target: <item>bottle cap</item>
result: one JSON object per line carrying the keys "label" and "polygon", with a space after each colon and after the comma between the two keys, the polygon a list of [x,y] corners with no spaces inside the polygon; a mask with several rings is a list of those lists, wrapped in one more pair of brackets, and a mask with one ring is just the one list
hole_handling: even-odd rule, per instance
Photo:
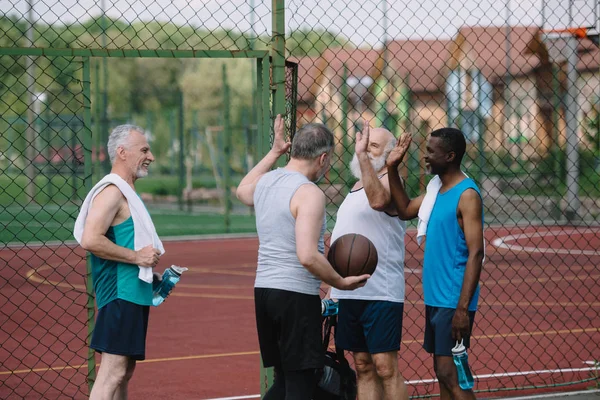
{"label": "bottle cap", "polygon": [[460,354],[465,352],[466,350],[465,346],[463,345],[463,341],[461,338],[460,344],[457,340],[455,347],[451,350],[454,355]]}
{"label": "bottle cap", "polygon": [[184,272],[188,270],[189,269],[185,267],[181,267],[173,265],[169,268],[174,271],[173,272],[179,276]]}

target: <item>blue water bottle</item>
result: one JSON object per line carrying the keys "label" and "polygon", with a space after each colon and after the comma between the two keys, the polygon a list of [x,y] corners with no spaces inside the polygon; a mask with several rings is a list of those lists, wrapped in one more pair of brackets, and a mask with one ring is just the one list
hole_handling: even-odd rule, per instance
{"label": "blue water bottle", "polygon": [[173,265],[165,270],[162,275],[162,279],[154,289],[152,302],[153,306],[158,306],[163,303],[170,293],[173,288],[180,279],[182,273],[188,270],[188,268]]}
{"label": "blue water bottle", "polygon": [[326,317],[326,316],[337,315],[338,313],[338,303],[335,301],[331,299],[322,299],[321,302],[321,307],[322,315]]}
{"label": "blue water bottle", "polygon": [[459,386],[464,390],[469,390],[473,388],[474,384],[474,380],[470,369],[468,363],[468,357],[466,349],[463,343],[462,339],[459,344],[457,340],[456,345],[453,349],[452,347],[453,360],[456,366],[457,370]]}

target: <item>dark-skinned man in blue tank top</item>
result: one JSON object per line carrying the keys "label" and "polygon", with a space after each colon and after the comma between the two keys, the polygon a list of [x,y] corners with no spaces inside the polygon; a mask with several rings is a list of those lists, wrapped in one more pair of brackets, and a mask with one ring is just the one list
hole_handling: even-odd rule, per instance
{"label": "dark-skinned man in blue tank top", "polygon": [[[479,295],[479,282],[484,256],[483,227],[483,208],[481,195],[475,182],[461,171],[461,162],[466,149],[466,142],[462,132],[454,128],[442,128],[432,132],[427,143],[425,159],[428,172],[439,177],[441,185],[433,206],[427,226],[423,271],[423,288],[426,311],[426,323],[423,348],[434,356],[434,370],[440,384],[440,396],[442,400],[450,399],[458,400],[475,398],[473,391],[461,389],[458,382],[457,369],[453,362],[451,348],[463,339],[465,347],[471,347],[469,342]],[[410,200],[401,182],[398,172],[398,165],[402,162],[411,142],[410,134],[404,133],[388,157],[387,162],[391,194],[400,218],[407,220],[417,217],[425,196],[424,194]]]}

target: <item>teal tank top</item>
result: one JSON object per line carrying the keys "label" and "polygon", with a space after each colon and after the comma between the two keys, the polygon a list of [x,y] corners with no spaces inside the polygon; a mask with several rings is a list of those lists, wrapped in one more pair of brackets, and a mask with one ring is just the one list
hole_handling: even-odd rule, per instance
{"label": "teal tank top", "polygon": [[[136,265],[102,259],[91,254],[92,278],[98,310],[114,299],[122,299],[137,304],[147,306],[152,305],[152,285],[143,281],[138,278],[139,267]],[[134,225],[131,217],[123,222],[108,229],[105,236],[114,243],[118,245],[129,249],[134,250]]]}
{"label": "teal tank top", "polygon": [[[471,178],[466,178],[446,192],[438,194],[427,227],[423,274],[423,281],[424,303],[429,306],[455,309],[457,307],[463,282],[468,256],[468,250],[464,234],[458,222],[457,213],[458,203],[463,192],[468,189],[474,189],[481,196],[479,189]],[[469,305],[469,311],[476,311],[479,294],[479,285],[478,285]]]}

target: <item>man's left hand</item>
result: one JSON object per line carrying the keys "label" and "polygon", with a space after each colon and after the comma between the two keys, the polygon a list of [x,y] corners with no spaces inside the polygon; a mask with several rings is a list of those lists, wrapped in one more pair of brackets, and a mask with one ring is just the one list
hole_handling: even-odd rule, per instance
{"label": "man's left hand", "polygon": [[278,114],[275,119],[274,126],[274,139],[271,151],[275,153],[278,157],[284,154],[288,151],[291,146],[291,142],[285,138],[285,122],[282,116]]}
{"label": "man's left hand", "polygon": [[452,336],[454,340],[460,341],[464,338],[469,336],[469,332],[470,324],[469,314],[467,310],[459,310],[457,309],[452,320]]}

